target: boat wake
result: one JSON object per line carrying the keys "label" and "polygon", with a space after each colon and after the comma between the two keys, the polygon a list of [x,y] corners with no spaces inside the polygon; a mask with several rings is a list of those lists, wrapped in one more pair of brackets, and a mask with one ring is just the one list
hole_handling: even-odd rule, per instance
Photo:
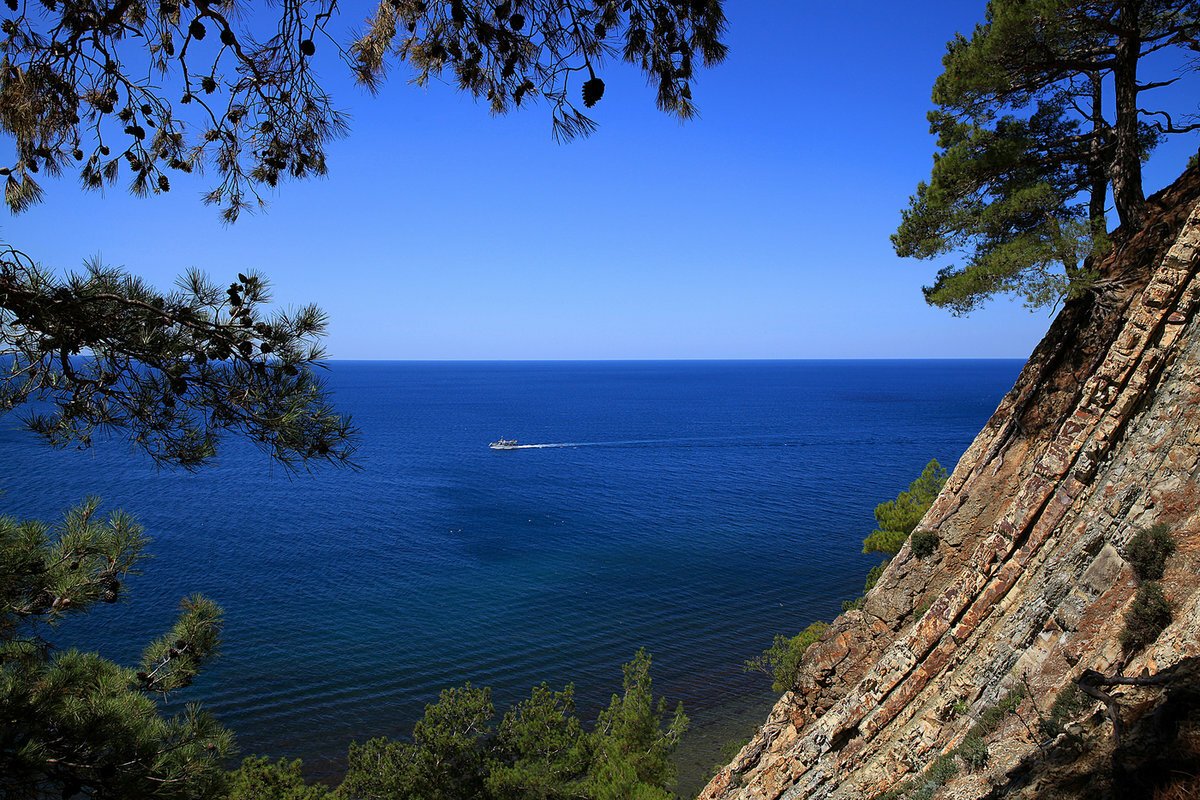
{"label": "boat wake", "polygon": [[636,447],[674,445],[687,445],[712,441],[723,440],[724,437],[694,437],[692,438],[657,439],[633,440],[623,440],[596,442],[570,442],[552,443],[520,444],[509,446],[502,449],[540,449],[563,448],[598,447]]}
{"label": "boat wake", "polygon": [[667,447],[688,448],[733,447],[769,448],[782,447],[825,447],[869,444],[878,445],[912,444],[912,438],[900,437],[881,439],[877,437],[803,437],[791,436],[769,437],[741,436],[706,436],[653,439],[517,444],[503,439],[504,446],[492,448],[503,450],[575,448],[654,448]]}

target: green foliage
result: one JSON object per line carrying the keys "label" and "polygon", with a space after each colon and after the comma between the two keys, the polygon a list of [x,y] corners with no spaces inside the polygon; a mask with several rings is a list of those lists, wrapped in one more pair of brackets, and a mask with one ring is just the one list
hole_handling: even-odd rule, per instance
{"label": "green foliage", "polygon": [[895,555],[903,546],[909,535],[909,531],[889,530],[875,530],[863,541],[863,553],[877,552],[884,553],[890,556]]}
{"label": "green foliage", "polygon": [[1160,580],[1163,576],[1167,560],[1176,550],[1176,544],[1168,525],[1160,523],[1146,529],[1139,530],[1131,539],[1126,548],[1126,557],[1140,580]]}
{"label": "green foliage", "polygon": [[911,534],[911,552],[918,558],[923,558],[932,554],[936,549],[940,540],[937,535],[931,532],[923,531],[916,531]]}
{"label": "green foliage", "polygon": [[349,752],[347,776],[339,792],[357,798],[411,797],[432,800],[455,800],[468,797],[482,797],[484,793],[486,745],[491,733],[490,723],[494,713],[489,690],[467,685],[441,691],[437,702],[427,706],[423,717],[414,726],[412,742],[397,742],[381,738],[371,740],[364,745],[352,744]]}
{"label": "green foliage", "polygon": [[925,290],[926,301],[960,315],[968,313],[993,294],[1017,295],[1031,308],[1051,305],[1073,290],[1078,291],[1087,284],[1078,267],[1095,248],[1094,235],[1082,209],[1069,200],[1083,189],[1088,174],[1071,160],[1046,158],[1043,142],[1079,139],[1078,124],[1065,119],[1061,108],[1045,103],[1027,121],[1006,115],[990,127],[964,122],[941,110],[930,113],[931,128],[938,138],[939,153],[929,183],[920,183],[892,241],[898,255],[928,260],[966,249],[965,264],[940,270],[935,284]]}
{"label": "green foliage", "polygon": [[947,471],[935,460],[930,461],[916,479],[894,499],[877,505],[874,512],[879,529],[870,534],[863,542],[863,553],[879,552],[888,555],[887,559],[871,568],[867,575],[864,587],[864,594],[857,599],[843,602],[842,611],[860,609],[865,602],[867,593],[876,585],[886,569],[892,556],[899,552],[910,535],[914,536],[913,553],[918,557],[924,557],[932,553],[937,544],[936,534],[922,532],[913,534],[914,529],[939,494],[948,477]]}
{"label": "green foliage", "polygon": [[1120,635],[1120,641],[1125,652],[1131,654],[1139,651],[1156,640],[1161,633],[1169,626],[1173,619],[1171,608],[1162,590],[1161,584],[1155,581],[1148,581],[1139,586],[1134,599],[1125,616],[1123,629]]}
{"label": "green foliage", "polygon": [[1196,130],[1196,125],[1174,123],[1170,114],[1138,102],[1148,91],[1176,83],[1194,64],[1165,80],[1150,80],[1137,72],[1143,56],[1169,47],[1194,48],[1200,29],[1195,0],[1097,4],[1079,0],[989,0],[985,20],[967,37],[959,35],[948,44],[943,73],[935,82],[930,125],[938,140],[930,181],[919,185],[892,241],[899,256],[927,259],[960,254],[960,264],[941,269],[934,285],[925,289],[927,301],[958,314],[968,313],[996,294],[1018,295],[1030,307],[1048,306],[1089,288],[1097,277],[1088,261],[1107,250],[1105,207],[1109,189],[1122,224],[1137,229],[1146,214],[1140,164],[1163,136]]}
{"label": "green foliage", "polygon": [[931,554],[936,547],[938,539],[935,534],[924,532],[913,534],[914,529],[937,497],[948,478],[948,472],[934,459],[929,462],[918,477],[894,499],[877,505],[874,512],[878,528],[863,540],[863,553],[880,552],[889,557],[868,572],[864,588],[864,595],[854,600],[843,602],[842,611],[860,609],[865,602],[865,593],[870,592],[884,573],[891,558],[900,550],[912,534],[914,538],[912,549],[915,556],[922,557]]}
{"label": "green foliage", "polygon": [[329,800],[332,796],[324,787],[306,784],[302,775],[300,760],[288,761],[284,758],[274,763],[264,757],[250,757],[243,760],[242,764],[229,775],[228,787],[223,800]]}
{"label": "green foliage", "polygon": [[967,736],[955,751],[962,759],[968,769],[974,771],[986,767],[990,758],[989,750],[985,741],[980,736]]}
{"label": "green foliage", "polygon": [[582,724],[575,715],[574,690],[570,684],[561,692],[554,692],[545,683],[532,689],[531,696],[506,712],[497,730],[486,786],[490,796],[502,800],[567,798],[577,796],[582,788],[582,777],[586,774],[590,756]]}
{"label": "green foliage", "polygon": [[819,640],[821,636],[829,627],[827,623],[819,621],[811,624],[804,630],[791,638],[776,634],[773,644],[759,656],[746,662],[743,667],[747,671],[758,671],[771,676],[773,680],[773,691],[780,692],[791,690],[795,686],[803,656],[808,648]]}
{"label": "green foliage", "polygon": [[948,472],[935,460],[931,460],[922,471],[921,475],[910,484],[907,490],[900,493],[895,499],[880,504],[873,510],[879,528],[865,539],[863,553],[880,552],[890,556],[897,553],[936,498],[948,478]]}
{"label": "green foliage", "polygon": [[[16,213],[39,201],[43,193],[34,175],[76,169],[85,188],[99,190],[127,180],[137,196],[168,192],[172,177],[207,171],[216,183],[206,197],[231,222],[260,203],[282,181],[327,174],[327,146],[347,132],[347,119],[319,80],[315,64],[328,52],[330,69],[348,61],[357,80],[376,89],[393,60],[411,69],[418,84],[440,79],[486,102],[494,114],[544,99],[552,108],[555,135],[567,138],[592,131],[596,124],[581,112],[602,98],[605,84],[595,73],[615,54],[644,73],[655,90],[659,108],[684,120],[695,115],[692,87],[700,66],[716,65],[726,57],[722,0],[657,0],[638,4],[568,0],[540,3],[465,4],[457,0],[380,2],[364,33],[353,41],[338,41],[339,5],[333,0],[295,0],[273,13],[240,14],[228,7],[173,3],[122,3],[98,11],[84,0],[13,5],[0,43],[5,69],[0,78],[0,127],[16,146],[5,171],[7,204]],[[206,32],[223,45],[217,49],[195,44]]]}
{"label": "green foliage", "polygon": [[589,769],[588,784],[593,797],[607,798],[671,796],[664,789],[674,781],[675,770],[670,758],[687,728],[688,721],[681,704],[677,706],[669,724],[663,729],[666,713],[666,698],[653,699],[650,673],[651,658],[644,650],[639,650],[633,661],[624,666],[624,692],[620,695],[613,694],[609,707],[601,712],[591,738],[593,759]]}
{"label": "green foliage", "polygon": [[869,592],[876,585],[886,569],[888,562],[885,561],[873,567],[868,571],[864,586],[864,592]]}
{"label": "green foliage", "polygon": [[509,709],[495,728],[491,727],[494,713],[488,690],[468,686],[444,691],[415,726],[411,743],[380,738],[350,746],[347,775],[336,795],[357,800],[568,800],[572,798],[670,798],[667,788],[675,779],[671,757],[687,727],[687,719],[680,706],[668,720],[665,699],[653,697],[649,655],[640,650],[624,668],[624,693],[614,695],[608,707],[601,711],[592,732],[585,731],[575,712],[573,687],[556,693],[544,684],[533,689],[529,698]]}
{"label": "green foliage", "polygon": [[158,701],[188,685],[218,647],[221,619],[218,607],[201,597],[188,598],[173,629],[146,648],[139,670],[122,667],[93,653],[55,650],[47,635],[68,614],[84,614],[100,602],[113,603],[121,596],[123,578],[136,568],[147,540],[141,528],[119,511],[103,519],[98,516],[98,501],[91,499],[71,511],[55,526],[0,517],[0,563],[7,565],[0,579],[0,795],[13,800],[39,800],[50,795],[143,798],[210,798],[222,790],[226,775],[221,763],[232,749],[232,735],[193,704],[166,716]]}
{"label": "green foliage", "polygon": [[957,759],[961,759],[969,770],[980,770],[988,764],[990,756],[985,738],[996,730],[1007,716],[1015,712],[1025,697],[1024,687],[1017,687],[1009,692],[995,705],[985,710],[959,746],[935,759],[921,775],[905,781],[885,793],[875,796],[874,800],[931,800],[940,788],[960,773]]}
{"label": "green foliage", "polygon": [[1024,698],[1024,688],[1018,687],[1008,693],[995,705],[985,710],[959,746],[935,759],[920,776],[907,780],[885,793],[877,796],[873,800],[931,800],[940,788],[956,776],[960,770],[956,759],[961,759],[969,770],[980,770],[988,764],[990,756],[985,737],[994,732],[1008,715],[1015,712]]}
{"label": "green foliage", "polygon": [[186,276],[177,291],[163,294],[122,270],[91,263],[85,272],[60,279],[41,269],[22,253],[10,248],[0,250],[0,356],[5,366],[0,377],[0,414],[35,400],[44,409],[26,415],[29,427],[53,445],[89,445],[98,430],[127,432],[131,442],[159,463],[195,468],[212,460],[222,432],[239,433],[254,442],[285,468],[315,462],[350,463],[355,432],[349,419],[332,410],[325,387],[313,370],[324,355],[317,342],[327,327],[323,313],[312,305],[292,312],[265,313],[270,297],[266,281],[255,275],[244,275],[224,289],[195,271]]}
{"label": "green foliage", "polygon": [[1063,732],[1066,726],[1088,709],[1093,703],[1073,681],[1067,685],[1058,695],[1052,705],[1047,716],[1039,721],[1039,729],[1042,734],[1051,740]]}
{"label": "green foliage", "polygon": [[1018,686],[1011,690],[994,705],[985,709],[968,733],[968,737],[974,736],[981,739],[985,738],[998,729],[1005,719],[1016,711],[1025,698],[1026,694],[1024,686]]}
{"label": "green foliage", "polygon": [[927,771],[926,776],[927,780],[939,786],[943,785],[956,776],[959,772],[959,768],[952,754],[944,754],[936,759]]}
{"label": "green foliage", "polygon": [[958,774],[959,768],[952,754],[945,754],[938,757],[920,776],[907,780],[885,793],[875,796],[874,800],[931,800],[942,786]]}

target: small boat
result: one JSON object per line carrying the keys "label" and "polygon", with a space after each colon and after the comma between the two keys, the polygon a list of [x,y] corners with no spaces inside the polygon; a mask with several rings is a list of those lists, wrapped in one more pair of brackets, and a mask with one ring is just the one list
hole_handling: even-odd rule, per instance
{"label": "small boat", "polygon": [[502,438],[497,441],[490,443],[488,448],[495,450],[503,450],[518,449],[518,442],[514,439],[511,440]]}

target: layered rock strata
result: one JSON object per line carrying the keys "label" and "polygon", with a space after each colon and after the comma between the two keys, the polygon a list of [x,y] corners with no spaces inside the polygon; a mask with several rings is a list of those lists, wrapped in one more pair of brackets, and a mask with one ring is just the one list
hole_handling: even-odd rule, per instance
{"label": "layered rock strata", "polygon": [[[1011,390],[965,455],[918,528],[938,535],[935,554],[919,560],[904,547],[859,610],[844,613],[808,653],[796,688],[782,697],[752,741],[705,787],[701,800],[800,798],[872,798],[919,776],[934,760],[956,748],[985,711],[1016,688],[1026,695],[1019,708],[988,735],[986,765],[964,768],[937,791],[949,798],[980,798],[1007,786],[1015,794],[1034,784],[1028,765],[1053,747],[1038,730],[1054,698],[1088,669],[1104,674],[1153,675],[1200,653],[1200,363],[1200,172],[1192,171],[1154,198],[1151,221],[1135,236],[1114,235],[1117,246],[1098,268],[1102,277],[1091,292],[1065,306]],[[1139,583],[1124,556],[1133,533],[1156,523],[1169,524],[1179,546],[1162,582],[1175,620],[1150,648],[1132,656],[1123,653],[1118,635]],[[1097,737],[1111,734],[1112,722],[1097,706],[1086,715]]]}

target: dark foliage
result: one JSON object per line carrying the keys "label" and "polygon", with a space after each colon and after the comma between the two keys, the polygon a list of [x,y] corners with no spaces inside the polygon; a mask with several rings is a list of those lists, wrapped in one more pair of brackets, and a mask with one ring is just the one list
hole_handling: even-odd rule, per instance
{"label": "dark foliage", "polygon": [[1160,580],[1163,576],[1167,559],[1176,551],[1176,544],[1168,525],[1160,523],[1149,528],[1138,530],[1126,546],[1126,557],[1139,578],[1143,580]]}
{"label": "dark foliage", "polygon": [[995,294],[1014,294],[1031,307],[1052,306],[1065,298],[1103,285],[1088,264],[1108,248],[1106,205],[1109,194],[1127,235],[1139,229],[1146,215],[1141,164],[1163,137],[1200,130],[1200,121],[1191,108],[1155,108],[1153,91],[1189,78],[1197,64],[1190,56],[1200,45],[1200,4],[1192,0],[989,0],[985,20],[968,36],[959,35],[948,44],[943,73],[935,82],[930,124],[939,141],[930,180],[919,185],[892,241],[899,256],[929,259],[958,254],[961,263],[941,269],[934,285],[925,289],[927,301],[958,314],[969,313]]}
{"label": "dark foliage", "polygon": [[1039,730],[1047,739],[1052,739],[1063,733],[1068,723],[1073,721],[1096,702],[1082,692],[1075,683],[1071,682],[1059,693],[1046,716],[1039,721]]}
{"label": "dark foliage", "polygon": [[97,500],[88,500],[55,525],[0,517],[0,639],[0,796],[12,800],[41,800],[52,797],[187,799],[213,797],[224,786],[223,758],[232,750],[232,735],[191,704],[168,716],[159,705],[161,699],[189,685],[202,666],[216,654],[221,626],[220,609],[198,595],[184,600],[177,624],[146,647],[138,669],[124,668],[93,653],[56,650],[46,635],[64,616],[85,614],[99,603],[114,603],[122,596],[124,579],[141,559],[146,540],[140,527],[121,512],[100,519]]}
{"label": "dark foliage", "polygon": [[674,768],[670,757],[688,724],[680,706],[668,722],[665,701],[653,698],[649,656],[641,651],[624,668],[624,689],[600,713],[592,730],[586,731],[575,712],[573,686],[556,693],[544,684],[534,688],[529,698],[508,710],[497,726],[489,690],[468,686],[444,691],[414,727],[411,743],[381,738],[350,746],[347,775],[337,795],[358,800],[611,800],[626,798],[669,800],[668,786],[674,781]]}
{"label": "dark foliage", "polygon": [[939,543],[939,538],[935,533],[924,531],[916,531],[911,534],[910,541],[911,552],[918,558],[924,558],[934,553]]}
{"label": "dark foliage", "polygon": [[[722,0],[504,0],[390,0],[380,3],[363,34],[343,47],[330,30],[339,10],[335,0],[287,0],[263,10],[234,0],[94,3],[90,0],[33,0],[12,4],[0,25],[0,47],[6,68],[0,72],[0,127],[16,144],[12,160],[3,170],[6,203],[18,212],[43,199],[37,175],[77,170],[85,188],[98,189],[125,181],[138,196],[170,191],[172,173],[212,172],[218,181],[205,198],[230,221],[263,202],[263,192],[284,180],[326,174],[326,146],[347,131],[347,120],[318,81],[315,63],[321,51],[341,56],[368,87],[377,87],[391,59],[409,63],[419,84],[444,76],[500,113],[540,96],[552,105],[554,134],[563,139],[592,131],[596,124],[576,107],[577,96],[587,108],[601,99],[604,83],[594,74],[609,58],[618,56],[643,71],[656,88],[659,107],[684,119],[695,115],[691,89],[699,66],[719,63],[726,55]],[[574,93],[571,88],[582,72],[587,78]]]}
{"label": "dark foliage", "polygon": [[317,342],[325,330],[325,316],[314,306],[267,315],[268,285],[259,275],[243,275],[223,289],[195,271],[181,280],[177,291],[163,294],[123,271],[92,262],[84,272],[61,279],[39,268],[21,252],[8,248],[0,251],[0,414],[37,399],[39,410],[25,415],[28,425],[53,445],[89,445],[98,433],[121,432],[159,463],[195,468],[214,457],[221,432],[237,432],[261,446],[275,461],[290,468],[315,462],[350,463],[355,432],[348,417],[336,414],[314,369],[323,354]]}
{"label": "dark foliage", "polygon": [[1162,632],[1173,620],[1172,610],[1162,590],[1161,584],[1155,581],[1148,581],[1139,586],[1134,599],[1125,616],[1124,627],[1120,636],[1120,643],[1127,654],[1136,653],[1155,641]]}

